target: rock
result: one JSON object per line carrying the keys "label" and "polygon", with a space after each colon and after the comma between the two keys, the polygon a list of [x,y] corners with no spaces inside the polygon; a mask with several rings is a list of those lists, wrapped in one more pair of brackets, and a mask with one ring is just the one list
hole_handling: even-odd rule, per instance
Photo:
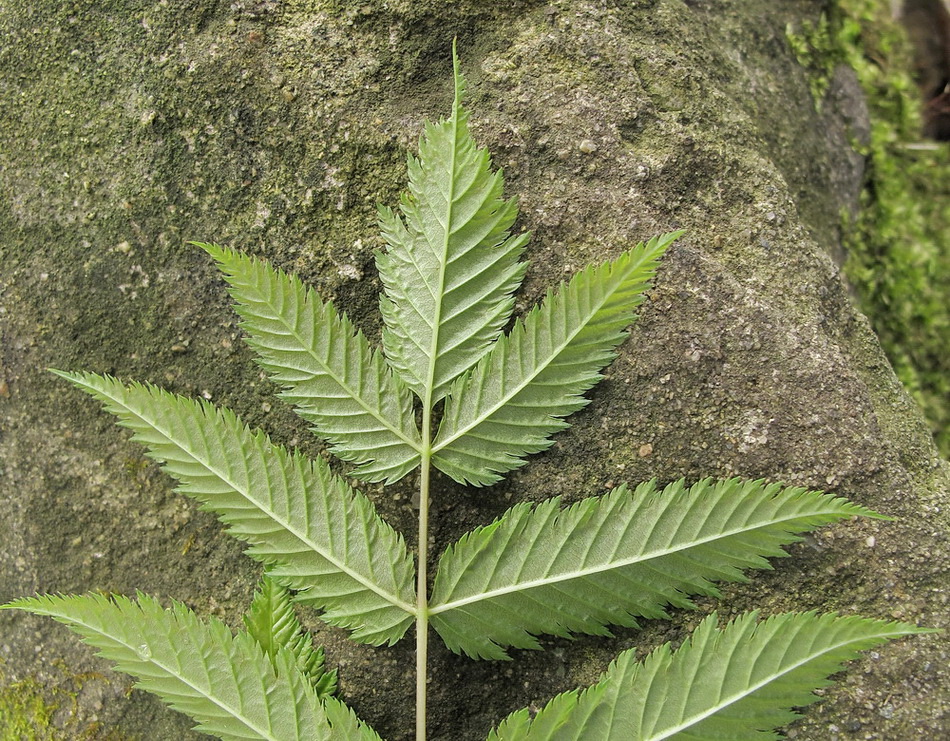
{"label": "rock", "polygon": [[[434,542],[437,549],[521,499],[595,494],[608,482],[742,475],[835,490],[896,520],[840,524],[745,585],[726,587],[719,608],[727,615],[749,608],[841,610],[947,628],[948,477],[919,412],[901,388],[841,278],[840,210],[857,208],[863,162],[847,145],[862,120],[860,97],[843,69],[820,115],[784,35],[789,18],[818,21],[815,2],[512,2],[309,4],[185,2],[91,5],[37,0],[0,13],[0,76],[6,85],[0,119],[0,363],[11,393],[0,405],[0,469],[6,505],[0,509],[0,602],[38,591],[145,591],[239,623],[258,571],[213,519],[171,491],[170,483],[96,406],[39,368],[88,369],[160,384],[175,392],[208,396],[314,456],[321,447],[281,404],[265,412],[272,391],[239,342],[225,290],[205,255],[186,241],[212,240],[263,255],[316,286],[378,340],[375,204],[396,204],[423,120],[445,115],[451,100],[451,43],[457,35],[476,137],[505,171],[508,194],[518,196],[532,263],[519,307],[536,301],[553,279],[663,231],[687,230],[666,260],[637,327],[590,404],[550,450],[491,490],[463,491],[441,480],[435,495]],[[474,663],[432,648],[431,738],[480,739],[509,712],[593,680],[622,648],[678,639],[700,616],[677,612],[671,621],[570,643],[558,641],[558,672],[547,672],[552,653],[522,653],[509,665]],[[904,640],[860,661],[796,727],[796,738],[817,741],[857,721],[864,737],[894,740],[950,736],[950,685],[947,634]],[[0,611],[5,681],[31,677],[51,686],[74,686],[51,666],[108,677],[78,701],[63,733],[77,736],[97,720],[104,732],[163,739],[193,738],[188,721],[114,675],[66,630],[48,620]],[[390,741],[410,738],[412,640],[381,650],[354,645],[307,614],[356,711]],[[415,531],[411,481],[374,496],[382,513],[411,540]],[[128,292],[130,254],[140,270]],[[597,141],[595,156],[579,150],[583,140]]]}

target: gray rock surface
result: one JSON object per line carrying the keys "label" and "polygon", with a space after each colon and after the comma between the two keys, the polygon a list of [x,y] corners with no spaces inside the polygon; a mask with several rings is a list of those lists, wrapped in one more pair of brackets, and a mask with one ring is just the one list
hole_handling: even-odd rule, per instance
{"label": "gray rock surface", "polygon": [[[828,489],[896,518],[893,522],[848,522],[822,530],[765,573],[673,619],[605,639],[547,640],[544,653],[521,653],[510,664],[472,663],[435,646],[431,669],[432,739],[480,739],[507,713],[595,679],[620,649],[680,639],[715,605],[725,617],[750,608],[836,610],[948,628],[948,464],[938,459],[920,415],[899,385],[840,277],[839,212],[856,208],[863,162],[847,144],[868,130],[859,92],[848,70],[839,70],[820,114],[785,38],[785,24],[817,19],[818,4],[801,0],[518,1],[372,0],[359,4],[314,0],[166,0],[160,3],[18,0],[0,6],[0,556],[0,602],[36,592],[145,591],[236,622],[249,600],[258,570],[210,517],[185,500],[98,407],[43,369],[86,369],[149,381],[231,407],[278,439],[316,455],[321,447],[275,399],[243,345],[221,281],[191,239],[220,242],[266,256],[334,298],[371,337],[378,337],[375,204],[396,202],[423,119],[442,116],[451,102],[451,39],[457,35],[476,136],[507,174],[507,193],[519,197],[532,265],[518,309],[530,306],[551,281],[664,230],[688,232],[669,255],[638,325],[588,407],[550,450],[491,490],[465,490],[440,480],[432,516],[437,549],[518,500],[594,495],[621,481],[739,475]],[[7,684],[30,678],[59,691],[53,738],[191,739],[188,721],[130,686],[59,625],[19,613],[0,612],[0,665]],[[788,733],[797,739],[936,739],[950,736],[950,677],[946,634],[909,639],[866,655]],[[305,615],[341,672],[343,697],[389,741],[411,737],[413,641],[382,649],[359,647]],[[413,542],[411,481],[371,492],[382,513]]]}

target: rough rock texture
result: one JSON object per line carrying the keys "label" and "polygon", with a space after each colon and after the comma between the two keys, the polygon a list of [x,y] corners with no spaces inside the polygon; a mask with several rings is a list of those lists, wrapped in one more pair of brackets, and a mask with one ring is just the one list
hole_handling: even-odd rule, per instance
{"label": "rough rock texture", "polygon": [[[37,591],[144,590],[235,622],[248,601],[258,570],[210,517],[170,491],[170,484],[96,405],[42,370],[48,366],[106,371],[210,398],[314,455],[320,447],[276,400],[243,346],[219,278],[189,239],[214,240],[267,256],[332,296],[372,336],[377,336],[374,204],[395,201],[422,121],[445,113],[450,101],[452,36],[458,36],[477,139],[489,148],[522,206],[522,225],[533,232],[523,309],[554,279],[661,231],[688,230],[668,258],[637,328],[589,406],[551,450],[493,489],[468,491],[440,481],[433,515],[436,548],[521,499],[594,495],[621,481],[738,474],[833,490],[896,518],[894,522],[847,522],[820,532],[792,550],[793,557],[700,607],[731,615],[748,608],[840,610],[948,628],[948,465],[938,459],[920,415],[899,385],[840,277],[839,213],[855,207],[863,162],[848,146],[868,129],[852,74],[840,69],[819,115],[785,38],[786,24],[817,19],[821,4],[804,0],[519,1],[373,0],[360,4],[315,0],[166,0],[162,2],[18,0],[0,5],[0,578],[0,602]],[[594,679],[619,649],[681,639],[701,611],[605,639],[550,640],[544,653],[522,653],[510,664],[473,663],[435,646],[431,669],[431,739],[479,739],[508,712]],[[188,722],[112,673],[67,631],[47,620],[0,612],[0,659],[6,683],[30,677],[48,686],[59,704],[51,737],[189,739]],[[800,739],[928,739],[950,737],[948,638],[938,635],[910,639],[866,655],[788,735]],[[412,640],[386,649],[355,647],[307,615],[341,673],[343,697],[389,741],[410,738]],[[371,492],[385,517],[413,539],[411,481]]]}

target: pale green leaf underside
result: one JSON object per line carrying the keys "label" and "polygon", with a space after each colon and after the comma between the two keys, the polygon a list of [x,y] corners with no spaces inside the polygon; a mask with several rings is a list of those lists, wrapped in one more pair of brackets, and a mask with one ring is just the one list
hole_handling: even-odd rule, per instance
{"label": "pale green leaf underside", "polygon": [[688,595],[717,595],[714,582],[744,580],[742,569],[770,567],[766,558],[786,555],[781,546],[799,539],[795,534],[853,515],[876,516],[872,511],[826,494],[756,481],[706,479],[686,489],[681,480],[658,492],[654,481],[641,484],[632,493],[623,486],[602,497],[589,498],[562,510],[559,497],[534,505],[518,504],[492,524],[469,533],[444,553],[436,575],[430,609],[430,622],[452,650],[483,658],[506,658],[504,647],[539,648],[535,635],[607,634],[606,625],[636,626],[635,617],[665,618],[667,606],[691,607]]}
{"label": "pale green leaf underside", "polygon": [[513,305],[512,292],[520,285],[526,265],[518,261],[528,235],[511,236],[509,232],[518,214],[514,200],[502,200],[502,172],[492,172],[488,152],[475,146],[468,129],[468,113],[460,106],[464,83],[455,61],[456,94],[451,117],[437,124],[426,124],[418,159],[409,157],[409,192],[402,198],[401,217],[388,208],[380,208],[380,227],[389,249],[377,255],[377,266],[386,293],[380,305],[386,327],[382,339],[387,358],[408,386],[430,406],[446,395],[452,381],[472,366],[484,353],[509,319]]}
{"label": "pale green leaf underside", "polygon": [[279,649],[288,649],[294,656],[298,666],[311,683],[320,700],[335,693],[337,685],[337,671],[325,671],[325,654],[322,647],[314,648],[311,634],[303,629],[296,616],[289,591],[274,579],[265,574],[262,578],[248,611],[242,618],[248,632],[258,643],[272,662],[276,662]]}
{"label": "pale green leaf underside", "polygon": [[569,425],[562,419],[589,403],[582,395],[601,379],[601,370],[614,359],[616,346],[626,337],[626,330],[635,318],[634,312],[656,271],[659,258],[680,233],[670,233],[641,244],[609,263],[584,269],[556,294],[550,291],[542,304],[516,323],[510,334],[500,339],[477,365],[452,386],[434,445],[433,465],[457,481],[482,486],[498,481],[504,473],[524,464],[524,456],[544,450],[552,444],[551,435]]}
{"label": "pale green leaf underside", "polygon": [[167,611],[151,597],[139,593],[137,603],[119,595],[111,600],[97,593],[80,596],[42,596],[18,600],[5,606],[53,617],[84,637],[85,642],[99,649],[99,655],[116,662],[116,669],[138,678],[136,686],[157,696],[198,723],[196,729],[228,741],[259,739],[278,741],[380,741],[377,734],[357,720],[346,707],[331,698],[324,706],[296,664],[291,651],[280,649],[272,662],[248,633],[233,636],[225,624],[214,618],[205,623],[180,602]]}
{"label": "pale green leaf underside", "polygon": [[152,386],[133,384],[127,387],[113,378],[89,373],[57,373],[104,403],[106,409],[118,417],[121,425],[135,431],[133,439],[147,446],[150,456],[164,463],[164,470],[181,482],[177,490],[202,502],[204,508],[215,512],[235,536],[252,544],[246,553],[267,565],[269,575],[298,592],[297,600],[320,608],[327,622],[353,631],[354,640],[375,644],[398,641],[412,622],[415,613],[414,566],[401,536],[379,518],[370,500],[333,475],[322,458],[313,461],[271,443],[264,433],[250,431],[231,411],[174,395]]}
{"label": "pale green leaf underside", "polygon": [[250,342],[273,381],[284,387],[280,397],[293,404],[298,414],[314,425],[314,431],[330,443],[330,450],[341,459],[357,464],[352,474],[367,481],[396,481],[419,464],[420,435],[414,421],[411,393],[385,363],[382,354],[371,348],[365,337],[355,329],[345,315],[338,315],[331,301],[325,303],[298,279],[275,269],[264,262],[215,245],[196,243],[213,257],[224,272]]}
{"label": "pale green leaf underside", "polygon": [[831,684],[826,677],[840,670],[842,662],[855,658],[858,652],[900,636],[927,631],[903,623],[811,613],[785,613],[758,623],[755,612],[743,615],[720,630],[715,613],[703,621],[683,646],[674,652],[667,643],[637,664],[634,649],[625,652],[612,664],[601,681],[587,689],[558,695],[532,719],[525,709],[512,715],[488,736],[488,741],[654,741],[665,739],[680,741],[760,741],[780,738],[773,731],[798,717],[791,708],[805,706],[819,699],[811,690]]}

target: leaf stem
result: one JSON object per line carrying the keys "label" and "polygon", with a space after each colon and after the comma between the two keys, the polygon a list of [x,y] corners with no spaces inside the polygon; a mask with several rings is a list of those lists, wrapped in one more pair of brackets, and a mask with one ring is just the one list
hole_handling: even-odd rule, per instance
{"label": "leaf stem", "polygon": [[416,741],[425,741],[426,737],[427,663],[428,613],[428,597],[427,570],[429,489],[431,452],[431,438],[430,409],[423,410],[423,443],[421,455],[417,559],[416,649]]}
{"label": "leaf stem", "polygon": [[436,366],[439,356],[441,323],[451,240],[456,186],[456,159],[459,149],[462,84],[458,59],[453,40],[453,62],[455,86],[455,98],[450,119],[453,143],[448,170],[450,174],[446,200],[445,227],[437,283],[436,299],[428,358],[428,370],[422,390],[422,413],[421,417],[422,441],[420,449],[420,487],[417,559],[416,656],[416,741],[426,741],[427,649],[429,610],[427,573],[429,489],[431,462],[433,451],[432,440],[433,412],[436,382]]}

